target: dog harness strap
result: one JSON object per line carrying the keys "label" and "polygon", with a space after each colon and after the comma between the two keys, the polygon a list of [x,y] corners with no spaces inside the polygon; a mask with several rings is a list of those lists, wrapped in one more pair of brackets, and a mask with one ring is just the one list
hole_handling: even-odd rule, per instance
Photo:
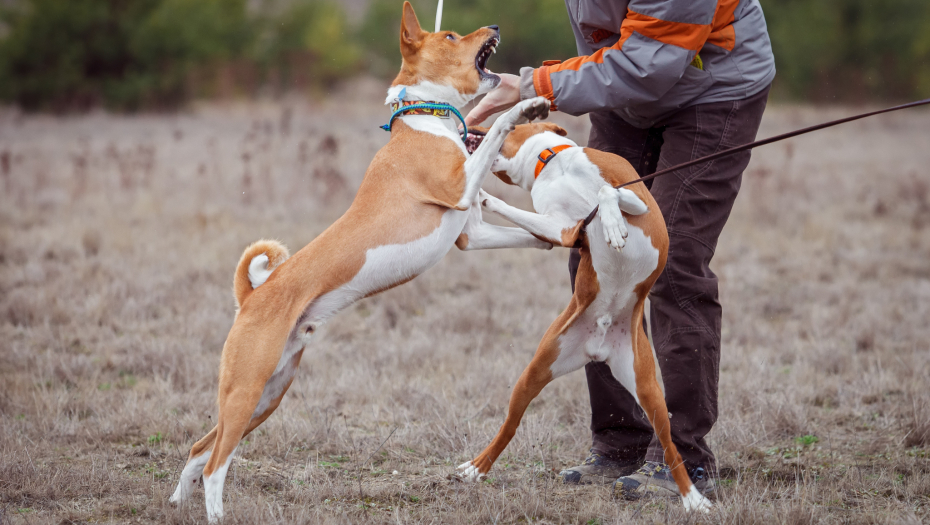
{"label": "dog harness strap", "polygon": [[566,145],[560,145],[552,148],[547,148],[538,155],[538,160],[535,169],[535,178],[538,178],[541,172],[551,159],[555,157],[560,152],[574,146]]}
{"label": "dog harness strap", "polygon": [[407,113],[410,114],[436,116],[442,118],[449,118],[450,114],[454,114],[462,123],[461,137],[464,143],[466,139],[468,132],[467,126],[461,113],[453,106],[449,104],[443,103],[424,101],[400,101],[391,104],[392,114],[388,123],[379,127],[386,131],[391,131],[393,122],[399,115]]}

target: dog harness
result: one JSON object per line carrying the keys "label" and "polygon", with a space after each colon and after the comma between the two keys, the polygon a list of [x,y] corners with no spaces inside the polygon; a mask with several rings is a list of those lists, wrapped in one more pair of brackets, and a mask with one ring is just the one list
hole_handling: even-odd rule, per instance
{"label": "dog harness", "polygon": [[538,178],[543,169],[558,153],[574,146],[568,145],[560,145],[552,148],[547,148],[538,155],[538,160],[535,169],[535,178]]}
{"label": "dog harness", "polygon": [[461,121],[462,127],[461,132],[463,143],[466,139],[468,132],[464,119],[461,114],[454,106],[444,103],[429,101],[406,101],[402,100],[406,92],[406,87],[401,92],[396,102],[391,103],[392,114],[387,124],[380,126],[380,129],[391,132],[393,121],[402,114],[425,115],[434,116],[442,118],[451,118],[452,113]]}

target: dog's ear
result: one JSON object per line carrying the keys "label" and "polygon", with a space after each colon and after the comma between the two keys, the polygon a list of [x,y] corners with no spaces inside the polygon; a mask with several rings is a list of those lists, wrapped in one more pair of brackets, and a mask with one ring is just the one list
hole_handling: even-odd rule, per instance
{"label": "dog's ear", "polygon": [[562,231],[561,240],[561,245],[565,247],[578,247],[579,239],[582,234],[582,230],[585,220],[583,219],[578,221],[576,225],[572,228],[568,229]]}
{"label": "dog's ear", "polygon": [[547,122],[543,124],[545,125],[547,131],[550,131],[564,137],[567,136],[567,131],[559,125],[553,123]]}
{"label": "dog's ear", "polygon": [[400,37],[401,50],[403,55],[411,54],[417,51],[425,33],[421,28],[413,8],[409,1],[405,1],[403,7],[403,14],[401,22]]}
{"label": "dog's ear", "polygon": [[493,174],[499,178],[503,183],[510,185],[516,185],[510,177],[508,172],[504,171],[493,171]]}
{"label": "dog's ear", "polygon": [[511,167],[511,160],[499,154],[492,163],[490,170],[496,176],[504,183],[510,185],[517,185],[510,176],[509,171]]}

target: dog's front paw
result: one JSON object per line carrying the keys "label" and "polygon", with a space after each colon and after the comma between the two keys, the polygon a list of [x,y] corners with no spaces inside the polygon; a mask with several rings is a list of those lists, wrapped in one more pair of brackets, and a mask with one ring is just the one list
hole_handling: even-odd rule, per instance
{"label": "dog's front paw", "polygon": [[486,474],[480,472],[478,468],[470,461],[456,467],[457,469],[456,476],[463,481],[471,483],[481,481],[486,478]]}
{"label": "dog's front paw", "polygon": [[525,100],[522,104],[524,104],[521,110],[520,117],[525,120],[521,123],[532,121],[536,119],[544,119],[548,117],[550,107],[550,103],[545,97],[536,97],[534,98]]}
{"label": "dog's front paw", "polygon": [[502,202],[497,198],[489,194],[485,191],[483,189],[479,189],[479,201],[483,207],[490,211],[494,212],[500,209]]}
{"label": "dog's front paw", "polygon": [[603,230],[604,237],[610,246],[619,251],[624,247],[628,236],[628,230],[621,211],[616,202],[616,194],[614,189],[608,186],[604,186],[599,193],[599,201],[598,216],[600,217]]}
{"label": "dog's front paw", "polygon": [[621,218],[619,222],[604,221],[602,217],[603,232],[609,246],[619,251],[625,246],[628,233]]}
{"label": "dog's front paw", "polygon": [[550,106],[550,102],[543,97],[536,97],[531,99],[527,99],[520,102],[504,115],[504,119],[511,131],[515,125],[524,124],[538,118],[545,119],[548,115]]}

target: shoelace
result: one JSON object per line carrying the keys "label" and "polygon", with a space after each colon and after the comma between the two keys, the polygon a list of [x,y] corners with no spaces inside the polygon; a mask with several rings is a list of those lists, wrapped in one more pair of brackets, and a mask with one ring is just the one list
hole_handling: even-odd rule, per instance
{"label": "shoelace", "polygon": [[660,463],[650,462],[646,462],[637,472],[647,476],[652,477],[661,472],[667,468],[664,464]]}

